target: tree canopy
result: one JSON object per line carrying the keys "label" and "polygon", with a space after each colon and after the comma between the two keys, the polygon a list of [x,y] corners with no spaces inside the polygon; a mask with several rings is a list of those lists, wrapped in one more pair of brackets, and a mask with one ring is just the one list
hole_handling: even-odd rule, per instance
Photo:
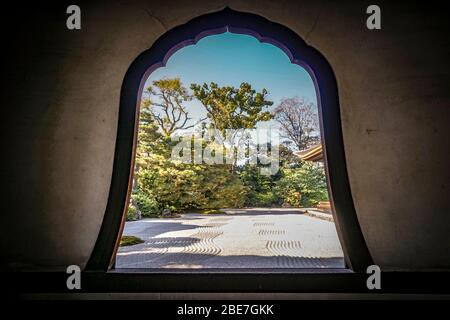
{"label": "tree canopy", "polygon": [[266,99],[268,93],[265,88],[260,92],[256,92],[249,83],[244,82],[237,88],[230,86],[225,86],[221,87],[212,81],[209,85],[205,83],[202,85],[196,84],[192,84],[193,95],[202,103],[207,112],[207,116],[212,122],[215,128],[224,134],[226,129],[248,129],[255,128],[256,124],[262,121],[267,121],[273,118],[271,113],[265,110],[274,103]]}
{"label": "tree canopy", "polygon": [[[219,86],[214,83],[200,85],[195,83],[190,86],[191,92],[184,86],[179,78],[155,80],[145,91],[142,100],[139,121],[137,150],[133,189],[128,215],[129,220],[141,215],[146,216],[159,215],[165,209],[175,212],[190,210],[219,209],[229,207],[258,206],[310,206],[327,199],[326,182],[324,171],[320,166],[302,162],[294,153],[291,146],[278,145],[280,170],[275,174],[269,176],[261,174],[258,167],[259,163],[255,165],[234,163],[230,164],[183,163],[171,160],[171,152],[176,142],[172,141],[171,136],[176,135],[191,142],[192,136],[186,129],[192,128],[201,121],[224,135],[227,129],[253,129],[261,122],[268,121],[275,117],[289,141],[293,142],[298,149],[304,148],[317,137],[318,128],[313,105],[297,98],[284,99],[272,113],[267,109],[274,104],[269,99],[266,88],[257,93],[248,82],[244,82],[237,88],[230,86]],[[206,118],[194,120],[185,104],[196,98],[205,109]],[[201,146],[203,154],[209,146],[204,141]],[[269,145],[269,149],[275,146]]]}
{"label": "tree canopy", "polygon": [[164,79],[153,81],[153,85],[148,87],[144,93],[144,97],[142,103],[144,107],[149,107],[145,110],[151,114],[155,122],[159,127],[161,131],[165,136],[169,136],[181,129],[186,129],[194,127],[195,123],[190,125],[189,121],[191,119],[183,103],[193,99],[184,86],[179,78],[175,78],[173,79]]}
{"label": "tree canopy", "polygon": [[280,124],[281,130],[285,138],[294,145],[299,150],[303,150],[320,141],[319,120],[316,106],[311,102],[305,98],[294,97],[292,98],[284,98],[274,110],[274,119]]}

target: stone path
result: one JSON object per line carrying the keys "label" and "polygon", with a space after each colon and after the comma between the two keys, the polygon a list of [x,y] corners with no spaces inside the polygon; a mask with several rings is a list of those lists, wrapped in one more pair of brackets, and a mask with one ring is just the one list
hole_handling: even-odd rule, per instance
{"label": "stone path", "polygon": [[120,248],[117,255],[116,268],[265,268],[344,268],[343,253],[339,242],[334,223],[305,215],[295,209],[247,209],[230,211],[219,215],[184,214],[181,218],[171,219],[145,219],[133,222],[126,222],[124,235],[134,235],[146,241],[141,244]]}

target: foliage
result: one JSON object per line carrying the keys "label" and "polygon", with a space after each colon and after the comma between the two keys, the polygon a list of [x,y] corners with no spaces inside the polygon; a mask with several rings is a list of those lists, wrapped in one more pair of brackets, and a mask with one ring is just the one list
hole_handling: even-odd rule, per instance
{"label": "foliage", "polygon": [[[267,100],[267,91],[256,92],[249,84],[244,82],[237,88],[227,86],[222,88],[215,84],[192,85],[193,95],[189,93],[178,78],[154,81],[147,89],[141,104],[132,197],[127,216],[128,220],[135,220],[141,215],[145,217],[158,216],[168,208],[173,214],[185,211],[216,212],[222,208],[252,206],[268,207],[285,205],[296,206],[310,206],[327,199],[326,179],[322,168],[310,163],[301,162],[289,146],[280,145],[280,169],[277,174],[269,176],[260,174],[260,165],[214,164],[205,164],[183,163],[171,159],[172,148],[177,142],[170,140],[175,135],[183,137],[184,130],[192,127],[191,119],[184,103],[194,98],[198,99],[205,108],[211,125],[223,132],[227,129],[252,129],[260,122],[269,120],[274,116],[264,109],[273,104]],[[203,151],[208,146],[203,144]]]}
{"label": "foliage", "polygon": [[299,166],[301,161],[298,155],[294,154],[291,149],[284,145],[285,144],[280,144],[279,147],[279,153],[280,167],[286,167],[290,168]]}
{"label": "foliage", "polygon": [[245,201],[245,206],[258,206],[262,207],[267,206],[269,207],[277,204],[279,199],[275,195],[272,191],[274,184],[274,176],[261,175],[259,167],[252,165],[246,165],[241,168],[240,173],[240,178],[247,189],[247,195]]}
{"label": "foliage", "polygon": [[145,193],[138,189],[138,191],[133,194],[132,193],[132,197],[140,211],[141,211],[142,216],[147,217],[153,216],[155,215],[159,215],[161,212],[159,204],[156,199],[151,192]]}
{"label": "foliage", "polygon": [[188,124],[190,118],[183,103],[192,99],[187,90],[182,84],[179,78],[172,79],[164,79],[153,81],[153,86],[149,86],[144,93],[145,97],[142,102],[143,106],[147,108],[148,112],[152,115],[153,119],[163,134],[168,137],[180,129],[185,129],[192,128],[195,124]]}
{"label": "foliage", "polygon": [[165,159],[161,157],[153,162],[151,167],[139,170],[138,177],[139,191],[152,196],[159,210],[165,209],[169,209],[173,212],[178,212],[191,209],[217,209],[227,207],[238,207],[243,205],[243,197],[245,194],[245,188],[239,178],[230,174],[229,166],[223,165],[202,165],[175,163],[169,159]]}
{"label": "foliage", "polygon": [[[193,96],[199,100],[207,112],[207,117],[210,121],[210,127],[219,131],[225,138],[227,129],[251,129],[255,128],[257,123],[264,121],[269,121],[273,116],[270,112],[265,110],[274,103],[266,99],[268,93],[265,88],[260,92],[256,92],[249,83],[244,82],[237,88],[230,86],[225,86],[221,87],[212,81],[209,85],[205,83],[201,86],[198,84],[190,84],[193,91]],[[237,134],[236,136],[226,138],[231,144],[228,149],[232,155],[236,154],[236,149],[243,143]],[[236,156],[231,156],[234,160],[230,170],[234,175],[238,159]]]}
{"label": "foliage", "polygon": [[132,221],[137,220],[138,216],[138,210],[135,206],[131,205],[130,205],[127,210],[127,221]]}
{"label": "foliage", "polygon": [[286,204],[296,207],[302,206],[307,207],[316,205],[320,201],[324,201],[328,200],[328,196],[326,178],[323,168],[309,162],[303,162],[299,168],[287,168],[283,169],[282,176],[280,180],[276,184],[275,191],[284,202]]}
{"label": "foliage", "polygon": [[211,82],[209,85],[205,83],[201,86],[197,84],[192,84],[193,95],[202,103],[206,110],[208,118],[212,121],[214,127],[224,134],[226,129],[247,129],[254,128],[257,123],[261,121],[268,121],[273,117],[270,112],[263,110],[274,103],[265,99],[268,93],[265,88],[260,92],[256,92],[249,83],[244,82],[237,88],[230,86],[219,87],[216,83]]}

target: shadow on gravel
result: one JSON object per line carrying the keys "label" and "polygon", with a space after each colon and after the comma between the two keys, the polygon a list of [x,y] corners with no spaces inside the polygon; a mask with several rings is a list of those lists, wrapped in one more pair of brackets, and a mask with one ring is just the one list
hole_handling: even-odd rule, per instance
{"label": "shadow on gravel", "polygon": [[[167,253],[163,254],[153,253],[148,253],[138,261],[131,256],[123,257],[117,256],[116,269],[127,268],[144,268],[165,270],[170,269],[265,269],[280,269],[337,268],[345,268],[345,263],[343,257],[331,257],[327,258],[307,257],[279,256],[236,255],[230,256],[220,256],[208,254],[178,253]],[[142,253],[135,253],[138,255]]]}
{"label": "shadow on gravel", "polygon": [[188,230],[199,228],[202,227],[199,225],[191,224],[185,224],[181,221],[175,220],[169,220],[165,222],[159,222],[155,219],[145,219],[140,221],[128,222],[126,223],[126,227],[123,233],[125,235],[132,235],[137,236],[147,241],[149,239],[168,232]]}

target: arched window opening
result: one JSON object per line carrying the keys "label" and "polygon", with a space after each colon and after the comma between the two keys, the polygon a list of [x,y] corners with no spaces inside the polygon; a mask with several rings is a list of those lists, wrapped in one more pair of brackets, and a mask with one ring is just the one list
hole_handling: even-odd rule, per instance
{"label": "arched window opening", "polygon": [[320,53],[308,46],[293,31],[255,15],[238,12],[228,9],[199,17],[166,33],[153,46],[134,61],[127,73],[122,88],[118,135],[110,196],[102,228],[88,267],[92,269],[107,269],[114,265],[118,269],[237,269],[255,269],[350,268],[361,271],[371,260],[356,218],[348,181],[342,139],[336,81],[329,65]]}

